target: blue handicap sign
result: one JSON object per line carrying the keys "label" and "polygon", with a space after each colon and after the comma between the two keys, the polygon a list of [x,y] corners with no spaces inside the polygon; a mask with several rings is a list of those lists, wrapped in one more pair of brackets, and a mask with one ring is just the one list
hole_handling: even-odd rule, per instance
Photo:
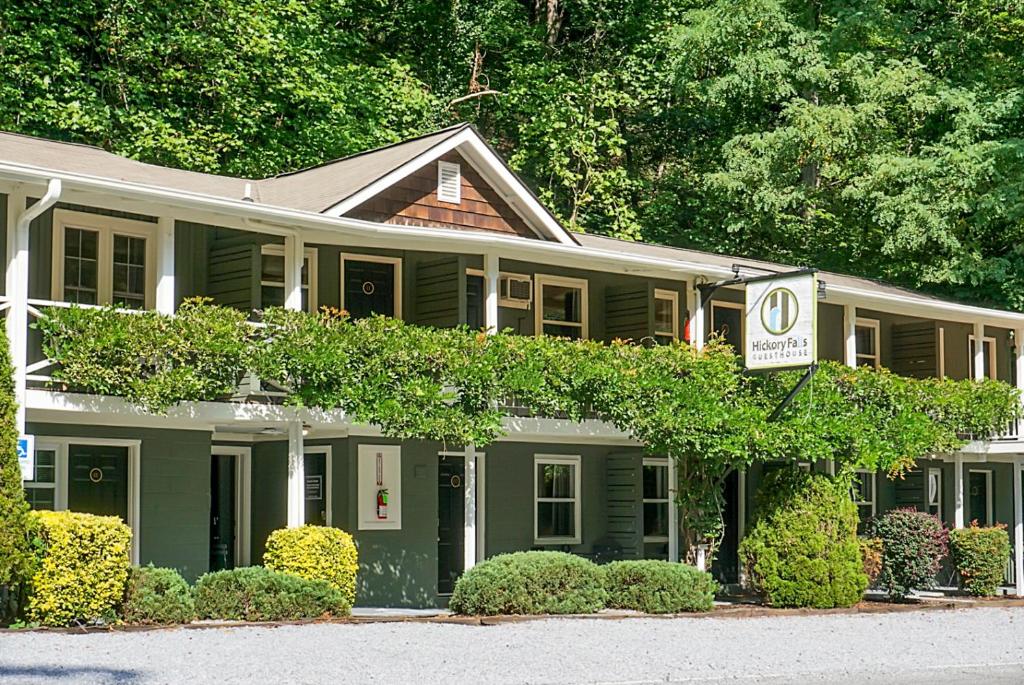
{"label": "blue handicap sign", "polygon": [[19,464],[21,470],[22,480],[33,480],[35,475],[34,444],[34,435],[18,437],[16,448]]}

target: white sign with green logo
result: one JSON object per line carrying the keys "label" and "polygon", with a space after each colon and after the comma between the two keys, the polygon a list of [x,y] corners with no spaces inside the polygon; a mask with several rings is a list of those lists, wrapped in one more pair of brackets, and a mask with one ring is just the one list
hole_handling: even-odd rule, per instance
{"label": "white sign with green logo", "polygon": [[746,287],[745,348],[745,364],[750,370],[806,366],[815,363],[817,359],[816,328],[817,292],[817,279],[814,271],[751,281]]}

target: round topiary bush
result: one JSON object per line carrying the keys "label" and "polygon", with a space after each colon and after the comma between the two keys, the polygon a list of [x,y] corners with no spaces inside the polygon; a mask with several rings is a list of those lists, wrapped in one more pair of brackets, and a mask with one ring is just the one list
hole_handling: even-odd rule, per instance
{"label": "round topiary bush", "polygon": [[751,529],[739,547],[740,557],[747,570],[751,583],[766,605],[784,607],[805,607],[826,608],[851,606],[861,600],[868,583],[863,567],[860,544],[857,537],[858,510],[849,495],[849,484],[843,480],[786,468],[769,474],[760,490],[756,515]]}
{"label": "round topiary bush", "polygon": [[123,620],[128,623],[143,624],[170,624],[187,623],[195,619],[195,606],[190,586],[175,569],[154,567],[150,565],[145,567],[133,567],[130,572],[121,613]]}
{"label": "round topiary bush", "polygon": [[949,539],[951,556],[960,576],[962,587],[971,594],[977,596],[993,596],[1003,582],[1005,568],[1011,549],[1008,535],[1005,524],[998,524],[993,527],[979,527],[974,520],[969,528],[950,530]]}
{"label": "round topiary bush", "polygon": [[337,528],[307,525],[301,527],[276,530],[268,537],[263,560],[266,567],[271,570],[294,575],[311,580],[324,580],[343,594],[350,606],[354,604],[358,559],[357,550],[351,535]]}
{"label": "round topiary bush", "polygon": [[893,599],[904,599],[914,588],[921,589],[931,587],[940,568],[940,564],[948,549],[948,531],[936,516],[910,508],[903,508],[889,511],[871,521],[871,536],[882,539],[883,551],[882,569],[878,583]]}
{"label": "round topiary bush", "polygon": [[626,560],[613,562],[604,567],[606,575],[606,588],[609,595],[607,605],[612,608],[629,609],[654,614],[711,611],[717,584],[710,574],[688,565],[657,560]]}
{"label": "round topiary bush", "polygon": [[604,585],[604,570],[589,560],[572,554],[550,551],[530,551],[499,555],[478,564],[463,574],[456,584],[448,607],[455,613],[473,615],[526,614],[584,614],[597,612],[606,606],[607,594]]}
{"label": "round topiary bush", "polygon": [[199,578],[194,589],[196,613],[200,618],[225,620],[258,621],[294,620],[327,616],[344,616],[350,613],[350,607],[344,594],[323,580],[308,580],[294,575],[274,572],[262,567],[256,566],[207,573]]}

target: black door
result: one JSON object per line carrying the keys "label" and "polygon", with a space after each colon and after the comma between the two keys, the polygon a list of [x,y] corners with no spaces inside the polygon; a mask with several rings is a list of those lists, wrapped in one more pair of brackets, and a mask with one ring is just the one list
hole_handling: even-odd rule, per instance
{"label": "black door", "polygon": [[464,566],[464,540],[465,502],[464,483],[465,467],[463,457],[440,457],[439,468],[438,497],[438,594],[450,594]]}
{"label": "black door", "polygon": [[734,471],[727,477],[724,487],[724,498],[723,519],[725,526],[723,539],[712,566],[712,573],[720,583],[729,584],[738,582],[738,472]]}
{"label": "black door", "polygon": [[235,472],[236,464],[234,455],[213,455],[211,462],[210,552],[209,566],[211,571],[235,568]]}
{"label": "black door", "polygon": [[326,495],[327,480],[326,475],[326,453],[309,453],[304,455],[304,489],[305,523],[310,525],[327,526]]}
{"label": "black door", "polygon": [[485,316],[484,312],[485,292],[484,280],[482,276],[471,275],[467,275],[466,280],[467,318],[466,322],[470,329],[475,330],[482,329],[485,325]]}
{"label": "black door", "polygon": [[128,448],[96,445],[73,445],[69,445],[69,475],[68,506],[70,510],[98,515],[120,516],[127,523],[128,517]]}
{"label": "black door", "polygon": [[395,317],[395,264],[345,259],[344,266],[344,307],[353,319],[365,318],[373,314]]}

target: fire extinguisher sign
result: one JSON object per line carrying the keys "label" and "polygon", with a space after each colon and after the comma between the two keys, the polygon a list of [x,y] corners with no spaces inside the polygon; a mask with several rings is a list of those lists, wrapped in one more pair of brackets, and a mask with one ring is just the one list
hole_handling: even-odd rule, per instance
{"label": "fire extinguisher sign", "polygon": [[360,445],[358,451],[358,479],[359,487],[358,500],[359,518],[358,525],[360,529],[396,530],[401,528],[401,447],[396,445]]}

